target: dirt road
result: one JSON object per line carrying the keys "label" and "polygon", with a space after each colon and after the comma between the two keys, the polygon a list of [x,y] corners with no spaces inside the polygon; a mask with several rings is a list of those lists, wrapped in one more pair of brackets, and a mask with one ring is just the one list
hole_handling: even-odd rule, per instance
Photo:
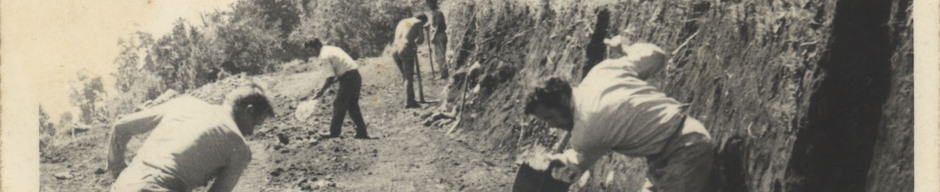
{"label": "dirt road", "polygon": [[[313,91],[313,87],[320,87],[316,72],[293,74],[282,79],[263,78],[271,83],[271,93],[280,99],[277,121],[265,126],[256,138],[255,145],[265,145],[266,159],[257,159],[258,165],[252,167],[247,180],[243,180],[247,189],[256,189],[252,184],[262,184],[261,191],[303,190],[320,189],[343,191],[501,191],[508,190],[514,170],[510,161],[496,158],[500,156],[477,151],[463,142],[459,136],[448,136],[443,129],[421,125],[421,116],[437,107],[437,100],[443,81],[429,79],[430,73],[424,75],[426,103],[422,109],[404,109],[402,86],[395,67],[388,59],[367,59],[360,70],[364,80],[363,94],[360,102],[370,134],[374,139],[351,139],[354,133],[352,123],[346,119],[341,138],[321,140],[314,135],[325,131],[332,114],[330,105],[333,95],[324,95],[319,109],[307,122],[301,122],[292,118],[292,109]],[[253,175],[262,172],[268,177]],[[270,179],[266,182],[255,182],[260,179]]]}
{"label": "dirt road", "polygon": [[[422,126],[422,115],[432,112],[438,105],[437,101],[444,81],[430,79],[429,65],[423,64],[426,101],[421,109],[404,109],[401,79],[394,64],[387,58],[369,58],[362,61],[363,88],[360,104],[372,139],[353,139],[353,124],[346,118],[341,138],[320,139],[317,135],[326,131],[332,112],[333,90],[322,97],[318,110],[306,122],[293,119],[294,106],[311,98],[314,90],[320,87],[326,73],[317,67],[301,72],[286,70],[281,72],[252,77],[270,87],[268,93],[276,108],[276,117],[262,125],[249,140],[253,153],[253,160],[240,181],[237,191],[489,191],[505,191],[510,189],[516,165],[506,154],[495,154],[479,151],[466,144],[460,135],[447,135],[443,128]],[[100,126],[85,133],[75,140],[59,142],[50,149],[57,149],[43,157],[62,159],[42,163],[42,190],[47,191],[104,191],[114,181],[104,172],[107,126]],[[214,103],[220,102],[223,95],[236,80],[223,80],[187,93]],[[73,175],[69,178],[53,176],[63,171]],[[129,149],[134,151],[139,145],[132,142]]]}

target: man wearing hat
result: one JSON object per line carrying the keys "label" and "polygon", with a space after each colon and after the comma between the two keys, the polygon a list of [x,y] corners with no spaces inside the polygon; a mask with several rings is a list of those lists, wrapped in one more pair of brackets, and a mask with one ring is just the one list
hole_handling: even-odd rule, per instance
{"label": "man wearing hat", "polygon": [[714,146],[710,134],[699,121],[684,114],[682,110],[683,105],[644,81],[649,77],[663,68],[667,59],[665,54],[658,46],[645,43],[636,43],[628,49],[625,57],[605,60],[594,67],[577,87],[572,87],[566,82],[558,78],[552,78],[544,82],[528,95],[525,112],[547,122],[553,127],[569,131],[571,148],[562,153],[547,155],[545,159],[582,172],[588,169],[601,157],[611,151],[633,157],[646,157],[649,167],[646,184],[654,191],[704,191],[711,174],[714,157]]}

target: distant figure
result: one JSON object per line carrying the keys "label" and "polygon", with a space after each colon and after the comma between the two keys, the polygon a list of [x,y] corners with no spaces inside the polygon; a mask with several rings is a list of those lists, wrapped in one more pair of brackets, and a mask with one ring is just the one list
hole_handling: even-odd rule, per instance
{"label": "distant figure", "polygon": [[447,38],[446,29],[447,27],[444,14],[439,10],[439,6],[437,0],[427,0],[426,2],[431,12],[431,22],[425,25],[428,29],[430,36],[430,41],[433,46],[432,55],[434,62],[439,65],[442,80],[445,79],[449,76],[449,70],[446,64]]}
{"label": "distant figure", "polygon": [[[223,105],[212,105],[192,97],[181,97],[149,109],[125,116],[115,123],[111,132],[108,157],[108,168],[116,179],[112,186],[112,191],[190,191],[197,187],[206,185],[209,180],[215,179],[208,191],[232,191],[250,160],[252,154],[246,142],[246,137],[252,134],[255,127],[274,114],[270,103],[259,86],[255,84],[250,84],[238,88],[227,96]],[[126,146],[132,136],[150,131],[153,130],[129,166],[125,164],[124,154]]]}
{"label": "distant figure", "polygon": [[578,86],[573,88],[566,82],[558,78],[552,78],[545,82],[528,95],[525,112],[549,123],[551,126],[569,131],[571,149],[559,154],[548,155],[545,159],[582,172],[590,168],[601,157],[611,151],[633,157],[646,157],[649,167],[646,186],[651,186],[651,191],[667,191],[672,192],[703,191],[708,183],[714,159],[714,146],[711,136],[702,124],[694,118],[686,116],[682,111],[682,104],[643,81],[665,65],[666,57],[662,50],[655,45],[642,43],[631,46],[626,57],[604,61],[593,68]]}
{"label": "distant figure", "polygon": [[394,48],[393,58],[401,72],[405,83],[406,99],[406,108],[416,108],[421,107],[415,99],[414,86],[413,86],[415,71],[415,65],[417,65],[417,44],[421,44],[423,40],[421,32],[424,24],[428,20],[427,16],[423,14],[420,14],[414,17],[401,20],[398,24],[396,28],[393,44]]}
{"label": "distant figure", "polygon": [[226,61],[221,64],[220,69],[216,76],[217,76],[217,79],[223,79],[230,76],[238,74],[238,69],[232,61]]}
{"label": "distant figure", "polygon": [[317,39],[306,43],[304,47],[308,50],[312,57],[318,57],[326,64],[330,66],[333,72],[333,76],[327,77],[322,87],[315,95],[315,99],[321,97],[324,93],[335,81],[339,81],[339,87],[333,105],[333,114],[330,126],[330,131],[329,135],[323,135],[324,138],[334,138],[340,136],[343,121],[347,112],[349,113],[350,117],[356,125],[356,133],[355,138],[365,139],[369,138],[359,105],[359,100],[362,83],[361,75],[358,71],[359,65],[345,52],[340,48],[333,46],[325,46]]}

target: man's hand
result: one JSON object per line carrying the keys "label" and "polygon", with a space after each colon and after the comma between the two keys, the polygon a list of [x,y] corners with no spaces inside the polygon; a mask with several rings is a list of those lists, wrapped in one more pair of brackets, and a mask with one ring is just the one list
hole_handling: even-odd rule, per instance
{"label": "man's hand", "polygon": [[553,153],[555,154],[550,154],[546,156],[546,159],[552,163],[563,164],[563,159],[565,159],[565,158],[564,154],[560,153]]}
{"label": "man's hand", "polygon": [[334,77],[336,76],[328,76],[324,82],[323,87],[315,94],[314,99],[317,99],[323,95],[325,90],[329,88],[334,82],[336,78]]}
{"label": "man's hand", "polygon": [[561,154],[546,154],[544,155],[539,155],[530,159],[526,162],[529,166],[535,170],[539,171],[543,171],[551,169],[553,167],[558,167],[563,166],[563,162],[558,159],[561,157],[557,157]]}
{"label": "man's hand", "polygon": [[324,93],[325,89],[321,89],[316,93],[315,93],[314,97],[311,99],[319,99]]}

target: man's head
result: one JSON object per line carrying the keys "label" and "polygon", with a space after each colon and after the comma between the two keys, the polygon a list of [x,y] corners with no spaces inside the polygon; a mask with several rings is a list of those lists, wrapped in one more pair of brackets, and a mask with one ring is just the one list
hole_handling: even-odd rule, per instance
{"label": "man's head", "polygon": [[427,15],[423,13],[420,13],[415,16],[416,19],[420,20],[421,23],[425,23],[429,20],[428,19]]}
{"label": "man's head", "polygon": [[321,41],[317,38],[316,38],[313,40],[309,41],[304,44],[304,49],[306,49],[310,55],[310,56],[314,57],[318,57],[321,49],[323,45],[322,45]]}
{"label": "man's head", "polygon": [[569,130],[573,129],[573,114],[571,98],[572,98],[572,87],[565,81],[557,77],[553,77],[544,81],[537,87],[527,95],[526,104],[524,114],[533,115],[542,120],[548,122],[551,126],[562,129]]}
{"label": "man's head", "polygon": [[426,0],[426,4],[428,5],[429,9],[433,10],[437,10],[439,9],[438,2],[437,0]]}
{"label": "man's head", "polygon": [[275,116],[270,102],[266,97],[263,90],[258,84],[252,82],[240,86],[226,96],[225,106],[231,106],[234,120],[242,134],[247,136],[252,134],[255,126],[262,124],[266,118]]}
{"label": "man's head", "polygon": [[665,66],[667,57],[664,51],[659,47],[653,44],[647,43],[635,43],[626,50],[626,59],[632,62],[639,78],[644,80],[663,69]]}

